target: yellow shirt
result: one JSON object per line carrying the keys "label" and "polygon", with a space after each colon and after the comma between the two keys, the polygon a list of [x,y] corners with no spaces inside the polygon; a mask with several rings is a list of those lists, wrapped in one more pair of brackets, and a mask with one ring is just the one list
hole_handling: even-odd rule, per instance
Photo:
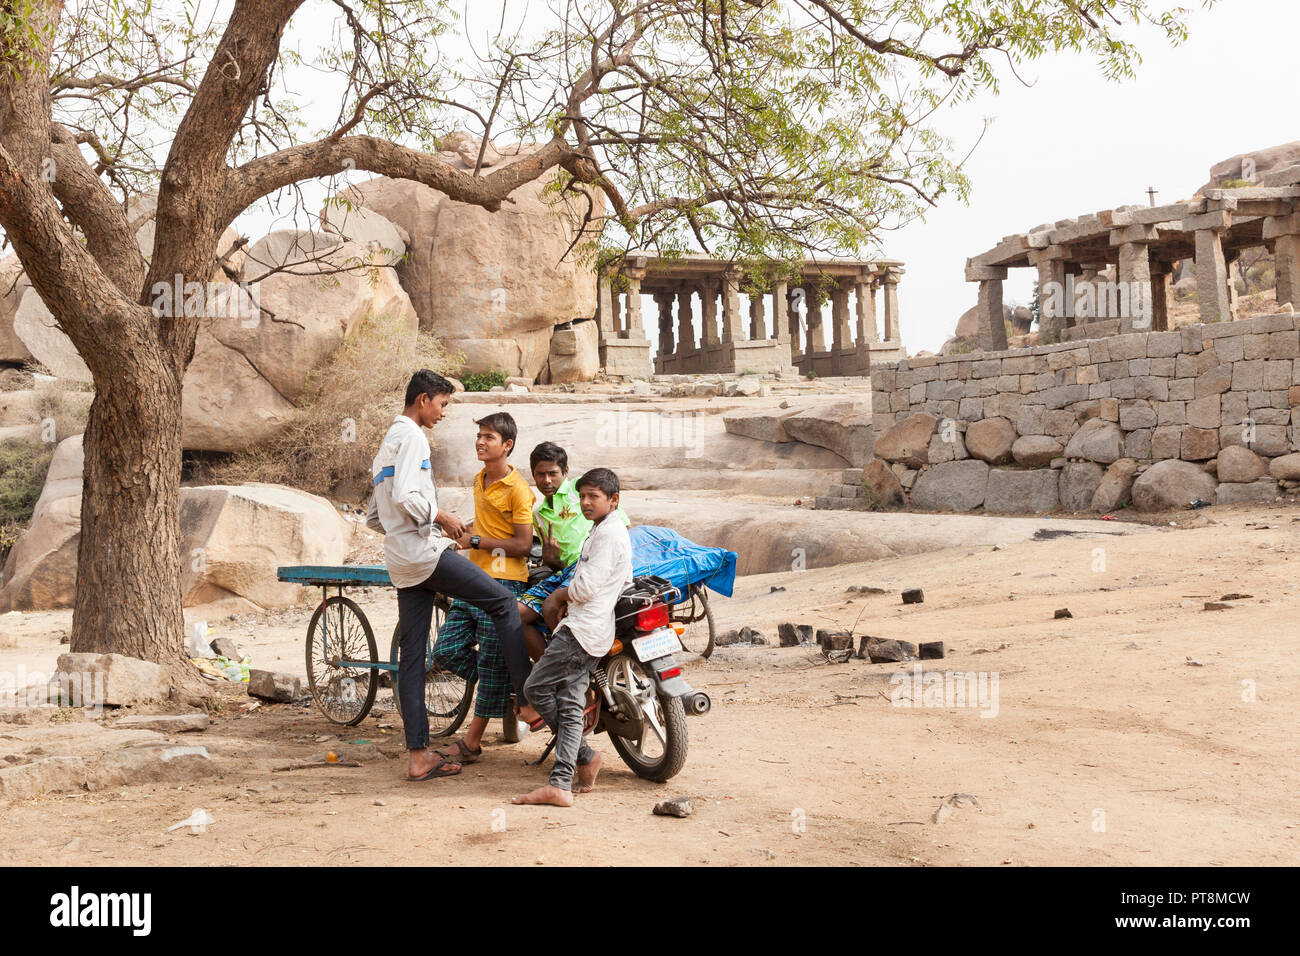
{"label": "yellow shirt", "polygon": [[[516,524],[531,525],[534,497],[530,486],[514,467],[510,466],[508,474],[484,488],[485,471],[481,470],[475,477],[474,487],[475,516],[473,533],[484,537],[507,539],[513,538]],[[525,556],[515,557],[480,549],[473,549],[468,552],[469,559],[497,580],[526,581],[528,577]]]}

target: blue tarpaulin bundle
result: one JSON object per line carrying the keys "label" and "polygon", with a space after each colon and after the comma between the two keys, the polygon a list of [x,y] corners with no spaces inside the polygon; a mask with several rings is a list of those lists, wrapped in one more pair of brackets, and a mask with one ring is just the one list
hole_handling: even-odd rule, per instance
{"label": "blue tarpaulin bundle", "polygon": [[736,573],[737,554],[729,550],[698,545],[670,529],[656,526],[640,525],[628,529],[633,549],[633,567],[635,575],[656,575],[667,579],[686,596],[689,584],[702,584],[725,597],[731,597]]}
{"label": "blue tarpaulin bundle", "polygon": [[[683,600],[689,598],[689,585],[701,583],[722,596],[730,597],[733,590],[738,555],[733,551],[699,545],[664,527],[639,525],[628,528],[633,551],[633,571],[635,576],[655,575],[666,579],[681,591]],[[577,565],[572,565],[559,574],[559,585],[567,585]]]}

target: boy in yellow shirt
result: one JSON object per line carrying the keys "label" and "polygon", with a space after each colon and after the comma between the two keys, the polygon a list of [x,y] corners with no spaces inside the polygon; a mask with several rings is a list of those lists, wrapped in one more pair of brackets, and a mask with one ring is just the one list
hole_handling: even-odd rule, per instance
{"label": "boy in yellow shirt", "polygon": [[[455,541],[471,561],[517,596],[528,588],[526,558],[531,548],[533,495],[527,480],[507,461],[517,438],[517,425],[509,413],[495,413],[477,421],[476,453],[484,466],[474,479],[475,522]],[[435,663],[467,680],[477,680],[475,712],[463,740],[438,752],[459,763],[473,763],[482,755],[481,738],[491,719],[505,716],[510,681],[493,621],[470,603],[454,600],[439,634],[434,653]]]}

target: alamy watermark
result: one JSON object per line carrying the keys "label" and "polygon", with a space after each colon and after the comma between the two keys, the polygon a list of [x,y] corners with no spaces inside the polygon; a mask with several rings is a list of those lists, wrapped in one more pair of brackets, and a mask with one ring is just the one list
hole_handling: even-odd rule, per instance
{"label": "alamy watermark", "polygon": [[685,458],[696,458],[702,454],[702,423],[707,416],[700,412],[660,412],[632,411],[625,405],[620,405],[616,411],[602,411],[596,417],[595,444],[601,448],[685,448]]}
{"label": "alamy watermark", "polygon": [[1118,319],[1133,319],[1133,328],[1138,329],[1150,328],[1153,315],[1152,286],[1149,281],[1136,280],[1128,282],[1119,282],[1102,279],[1076,282],[1074,275],[1066,275],[1064,283],[1052,281],[1042,284],[1040,291],[1039,307],[1043,318]]}
{"label": "alamy watermark", "polygon": [[999,672],[982,672],[924,671],[920,664],[914,664],[910,672],[896,672],[891,675],[890,702],[894,707],[947,709],[961,707],[979,708],[982,719],[996,717],[999,711]]}
{"label": "alamy watermark", "polygon": [[105,690],[105,675],[98,671],[55,672],[52,676],[42,671],[28,671],[24,664],[19,664],[16,671],[0,671],[0,708],[41,707],[65,707],[88,708],[97,714],[102,712]]}
{"label": "alamy watermark", "polygon": [[151,290],[153,312],[158,319],[193,318],[223,318],[237,320],[243,328],[256,328],[261,322],[260,284],[244,281],[233,283],[185,281],[183,275],[177,274],[172,281],[155,283]]}

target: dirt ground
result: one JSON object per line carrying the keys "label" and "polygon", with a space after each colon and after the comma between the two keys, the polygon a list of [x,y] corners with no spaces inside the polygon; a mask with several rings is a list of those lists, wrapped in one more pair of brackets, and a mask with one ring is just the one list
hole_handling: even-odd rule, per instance
{"label": "dirt ground", "polygon": [[[604,736],[594,740],[607,762],[596,789],[570,809],[511,807],[508,798],[542,782],[546,769],[524,765],[544,747],[541,736],[505,745],[494,725],[482,760],[452,779],[406,783],[399,723],[383,690],[376,708],[359,728],[338,728],[311,707],[272,704],[244,713],[248,698],[227,697],[206,732],[177,739],[207,747],[221,773],[199,783],[41,796],[11,804],[0,815],[0,864],[509,864],[1292,865],[1300,858],[1300,771],[1296,751],[1299,509],[1278,507],[1221,508],[1164,517],[1157,531],[1113,538],[1111,522],[1096,522],[1097,536],[1070,535],[997,547],[967,547],[827,569],[741,578],[733,598],[716,601],[720,628],[755,626],[775,644],[777,623],[787,620],[912,641],[944,641],[948,657],[924,663],[924,675],[975,671],[986,677],[984,706],[953,706],[925,695],[912,707],[913,664],[829,663],[815,648],[723,647],[709,661],[689,660],[685,675],[715,701],[711,714],[689,719],[690,753],[682,774],[664,786],[643,782],[625,768]],[[301,672],[308,608],[213,624],[265,667]],[[26,614],[0,647],[0,662],[52,663],[69,612]],[[360,596],[384,650],[397,613],[391,591]],[[371,753],[361,766],[275,771],[330,750]],[[204,833],[163,832],[198,806],[216,818]],[[695,810],[686,820],[651,815],[655,801],[685,795]],[[922,586],[924,604],[903,606],[898,591]],[[940,815],[935,811],[952,794],[973,795]],[[887,589],[881,596],[846,591],[862,585]],[[1203,608],[1233,592],[1225,610]]]}

